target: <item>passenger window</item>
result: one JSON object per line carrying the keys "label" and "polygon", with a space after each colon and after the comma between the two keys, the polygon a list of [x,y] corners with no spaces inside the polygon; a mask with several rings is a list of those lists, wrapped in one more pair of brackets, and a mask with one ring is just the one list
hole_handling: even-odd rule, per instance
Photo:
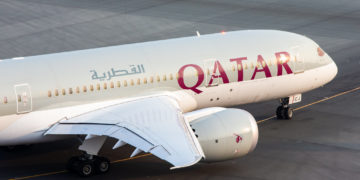
{"label": "passenger window", "polygon": [[242,68],[241,64],[236,65],[238,66],[238,70],[241,71],[242,69]]}
{"label": "passenger window", "polygon": [[97,90],[100,91],[100,85],[99,82],[96,86]]}
{"label": "passenger window", "polygon": [[137,85],[140,85],[140,78],[138,78],[137,81]]}
{"label": "passenger window", "polygon": [[114,88],[114,83],[112,81],[110,84],[110,88]]}
{"label": "passenger window", "polygon": [[83,86],[83,91],[84,93],[87,92],[87,87],[85,86]]}
{"label": "passenger window", "polygon": [[58,96],[59,94],[58,90],[56,88],[55,92],[55,96]]}
{"label": "passenger window", "polygon": [[21,95],[17,95],[18,102],[21,102]]}
{"label": "passenger window", "polygon": [[72,88],[69,88],[69,94],[73,94],[73,92]]}
{"label": "passenger window", "polygon": [[163,81],[166,81],[167,80],[166,75],[163,75]]}
{"label": "passenger window", "polygon": [[124,87],[127,87],[127,80],[124,80]]}
{"label": "passenger window", "polygon": [[153,76],[151,76],[150,79],[150,83],[153,83],[154,81]]}
{"label": "passenger window", "polygon": [[157,76],[156,79],[157,77],[157,82],[160,82],[160,78],[158,74]]}
{"label": "passenger window", "polygon": [[132,78],[130,81],[131,86],[135,85],[134,84],[134,80]]}
{"label": "passenger window", "polygon": [[121,84],[120,85],[120,81],[117,81],[117,87],[120,88]]}
{"label": "passenger window", "polygon": [[173,76],[171,72],[170,75],[170,80],[173,80]]}
{"label": "passenger window", "polygon": [[147,84],[147,79],[148,78],[144,77],[143,82],[145,84]]}
{"label": "passenger window", "polygon": [[92,85],[90,85],[90,91],[94,91],[94,86]]}
{"label": "passenger window", "polygon": [[4,97],[4,104],[7,104],[8,102],[8,101],[7,97]]}
{"label": "passenger window", "polygon": [[52,94],[50,90],[48,92],[48,97],[52,97]]}
{"label": "passenger window", "polygon": [[76,87],[76,93],[80,94],[78,93],[80,93],[80,88],[78,87]]}
{"label": "passenger window", "polygon": [[107,83],[104,83],[103,86],[104,90],[108,89],[107,88]]}

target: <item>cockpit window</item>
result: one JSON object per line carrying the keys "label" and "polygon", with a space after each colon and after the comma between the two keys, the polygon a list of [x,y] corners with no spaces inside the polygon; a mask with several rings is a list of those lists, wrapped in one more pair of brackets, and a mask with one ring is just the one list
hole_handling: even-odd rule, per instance
{"label": "cockpit window", "polygon": [[324,57],[325,53],[319,46],[317,49],[318,55],[322,57],[323,55]]}

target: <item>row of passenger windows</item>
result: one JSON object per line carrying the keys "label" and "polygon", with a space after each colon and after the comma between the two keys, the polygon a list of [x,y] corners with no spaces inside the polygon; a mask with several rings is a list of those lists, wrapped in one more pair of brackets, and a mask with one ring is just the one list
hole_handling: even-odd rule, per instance
{"label": "row of passenger windows", "polygon": [[[273,62],[270,60],[266,62],[265,60],[261,62],[263,63],[262,64],[258,62],[255,65],[254,62],[249,62],[251,63],[245,62],[243,62],[243,67],[239,64],[237,68],[236,70],[236,64],[235,66],[233,63],[232,68],[232,70],[235,71],[238,69],[240,70],[245,69],[245,70],[251,68],[249,69],[254,69],[256,65],[257,68],[261,68],[267,66],[265,65],[269,66],[276,65],[278,64],[277,60],[273,60],[275,61]],[[295,63],[297,60],[295,57],[294,59]],[[280,62],[281,64],[284,62]],[[209,75],[209,71],[208,69],[208,73]],[[261,65],[262,67],[259,66]]]}
{"label": "row of passenger windows", "polygon": [[[98,90],[96,91],[100,91],[102,87],[105,90],[109,88],[111,89],[116,87],[120,89],[121,86],[126,87],[128,86],[128,81],[124,80],[122,85],[120,81],[107,83],[106,82],[102,84],[90,85],[89,87],[85,86],[81,87],[83,88],[77,87],[76,88],[62,89],[60,92],[57,88],[53,93],[49,89],[48,93],[48,97],[63,95],[84,92]],[[169,76],[163,75],[161,78],[159,75],[155,77],[151,76],[150,78],[144,78],[142,81],[143,84],[154,83],[155,81],[159,82],[161,81],[174,80],[174,78],[173,74],[169,74]],[[235,71],[243,69],[241,68],[246,69],[250,68],[254,70],[255,66],[253,62],[249,63],[243,62],[243,68],[239,64],[236,70],[236,65],[232,64],[232,70]],[[135,83],[135,80],[131,79],[129,83],[132,86],[141,84],[141,80],[142,79],[138,78]],[[269,60],[267,64],[268,66],[272,66],[272,64],[277,65],[277,60],[273,63]],[[256,62],[256,67],[260,68],[260,64]],[[265,67],[266,65],[264,61],[262,62],[262,66]],[[207,74],[210,75],[210,69],[207,69]],[[178,79],[178,73],[176,73],[176,79]],[[6,102],[7,104],[7,100],[6,98]]]}
{"label": "row of passenger windows", "polygon": [[[74,88],[62,89],[61,91],[57,89],[55,89],[53,93],[50,89],[48,92],[48,97],[63,95],[70,94],[78,93],[82,92],[87,93],[85,92],[91,91],[91,92],[96,90],[99,91],[102,89],[106,90],[108,89],[112,89],[116,87],[118,88],[122,87],[126,87],[129,85],[134,86],[136,83],[136,85],[140,85],[141,83],[145,84],[157,82],[170,80],[174,80],[174,76],[171,74],[168,76],[164,75],[161,77],[159,76],[147,78],[143,78],[142,80],[139,78],[136,80],[131,79],[129,82],[125,80],[121,83],[120,81],[112,82],[109,83],[105,82],[101,84],[97,82],[96,86],[92,85],[88,86],[84,85],[82,88],[78,86],[79,87]],[[176,74],[176,78],[178,78],[178,74]]]}

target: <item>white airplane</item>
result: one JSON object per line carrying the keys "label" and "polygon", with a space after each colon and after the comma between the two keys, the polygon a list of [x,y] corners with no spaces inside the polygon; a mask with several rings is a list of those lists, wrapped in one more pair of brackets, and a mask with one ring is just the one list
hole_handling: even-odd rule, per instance
{"label": "white airplane", "polygon": [[201,160],[211,162],[241,157],[254,150],[258,140],[258,130],[256,121],[251,114],[243,110],[223,107],[276,99],[281,99],[281,103],[276,112],[278,119],[292,119],[293,112],[289,105],[301,101],[301,94],[319,87],[331,81],[337,75],[337,66],[329,56],[315,42],[304,36],[292,33],[272,30],[249,30],[149,42],[86,50],[12,59],[0,61],[0,81],[2,85],[0,91],[0,146],[10,146],[39,143],[72,137],[82,137],[82,144],[78,147],[85,155],[69,159],[68,168],[84,176],[89,176],[95,173],[106,173],[109,169],[109,160],[104,157],[96,156],[107,138],[114,138],[119,141],[113,146],[114,150],[128,143],[136,148],[130,156],[134,156],[141,152],[148,152],[172,164],[174,168],[191,166]]}

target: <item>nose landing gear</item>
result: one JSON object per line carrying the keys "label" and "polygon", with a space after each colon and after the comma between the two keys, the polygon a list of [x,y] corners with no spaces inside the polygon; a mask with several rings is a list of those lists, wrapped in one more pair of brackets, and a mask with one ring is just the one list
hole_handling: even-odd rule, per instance
{"label": "nose landing gear", "polygon": [[293,114],[293,110],[290,106],[289,108],[289,98],[283,98],[281,99],[280,100],[281,106],[278,107],[276,111],[276,115],[277,119],[290,120],[292,119],[294,112]]}
{"label": "nose landing gear", "polygon": [[92,155],[84,154],[85,155],[77,156],[73,157],[68,161],[67,168],[70,172],[75,172],[79,174],[80,176],[87,177],[91,176],[95,174],[102,174],[108,172],[110,168],[110,161],[106,158]]}

